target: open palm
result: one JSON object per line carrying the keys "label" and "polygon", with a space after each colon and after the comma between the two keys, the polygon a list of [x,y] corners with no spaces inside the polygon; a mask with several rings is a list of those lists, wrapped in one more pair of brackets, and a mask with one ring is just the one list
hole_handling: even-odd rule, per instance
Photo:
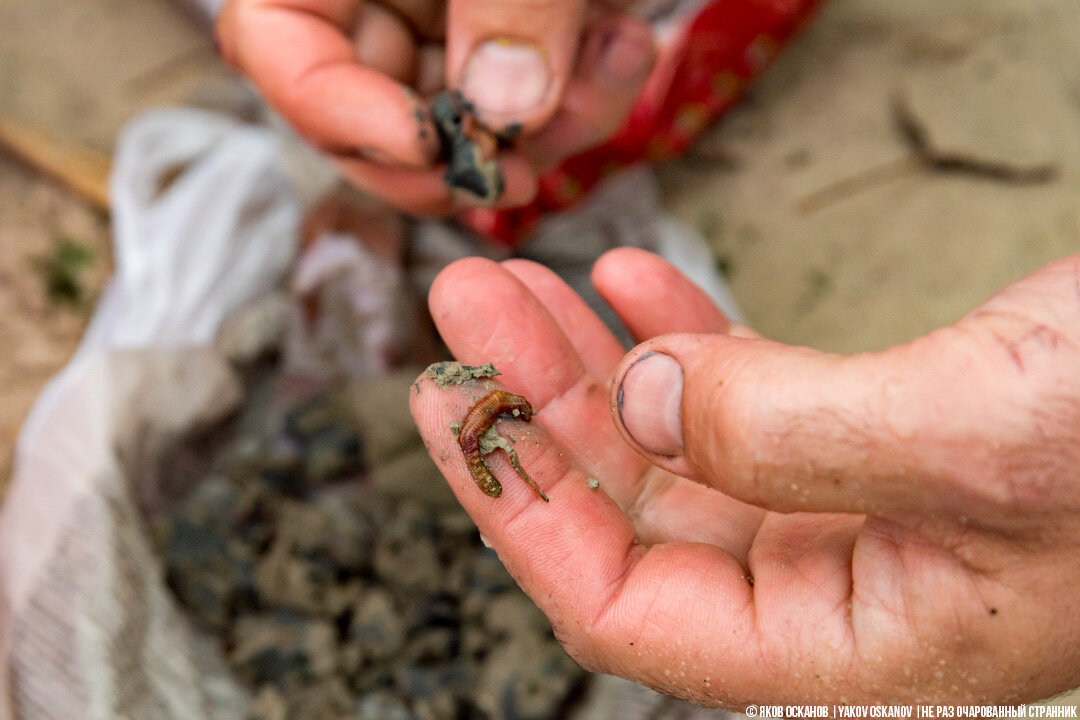
{"label": "open palm", "polygon": [[[422,375],[411,395],[412,411],[431,454],[461,502],[518,582],[547,615],[568,652],[586,668],[620,675],[702,704],[911,701],[1019,701],[1044,697],[1080,681],[1077,536],[1076,510],[1080,404],[1022,438],[1024,413],[983,413],[984,386],[1000,373],[997,358],[982,359],[980,317],[882,354],[843,358],[767,342],[728,322],[706,296],[664,261],[641,251],[619,250],[598,262],[593,281],[639,341],[658,338],[627,355],[592,311],[552,272],[525,261],[464,260],[443,271],[429,299],[438,328],[454,355],[465,364],[495,363],[502,376],[443,389]],[[678,357],[685,375],[681,415],[686,447],[666,458],[639,450],[617,413],[620,387],[630,369],[653,350]],[[450,425],[495,386],[526,396],[539,413],[531,422],[500,420],[500,432],[513,440],[522,464],[552,499],[543,503],[514,473],[500,452],[487,459],[505,489],[499,500],[482,495],[470,476]],[[1015,460],[1028,436],[1047,438],[1062,458],[1031,454],[1042,473],[1044,494],[998,491],[1002,451]],[[1024,289],[1016,285],[997,303],[1023,302]],[[1017,418],[1017,428],[998,427],[999,415]],[[1001,401],[1018,401],[1019,390],[1004,390]],[[1009,318],[990,301],[983,313]]]}

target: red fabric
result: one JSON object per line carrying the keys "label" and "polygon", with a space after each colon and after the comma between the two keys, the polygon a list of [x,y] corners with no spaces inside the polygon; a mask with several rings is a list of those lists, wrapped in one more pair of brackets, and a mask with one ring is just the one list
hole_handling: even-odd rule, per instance
{"label": "red fabric", "polygon": [[531,205],[510,210],[473,210],[458,219],[473,231],[496,242],[512,246],[528,236],[545,214],[565,209],[582,200],[607,174],[642,161],[666,160],[681,154],[708,125],[734,104],[752,80],[762,73],[786,42],[823,0],[714,0],[685,24],[670,53],[663,55],[624,127],[606,144],[566,160],[559,168],[541,177],[537,197]]}

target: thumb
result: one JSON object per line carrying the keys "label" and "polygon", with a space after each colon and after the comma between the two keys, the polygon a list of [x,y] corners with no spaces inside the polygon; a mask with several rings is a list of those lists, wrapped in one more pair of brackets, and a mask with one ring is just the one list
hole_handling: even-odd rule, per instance
{"label": "thumb", "polygon": [[735,498],[776,511],[848,512],[887,515],[952,510],[967,517],[992,504],[999,508],[1005,491],[981,480],[997,467],[989,449],[1010,436],[1009,415],[1001,412],[1001,405],[1023,406],[1021,399],[1002,398],[996,382],[976,359],[978,349],[965,345],[965,335],[940,331],[913,343],[880,353],[843,357],[762,340],[721,335],[668,335],[652,339],[630,352],[616,372],[612,403],[615,420],[625,438],[657,466],[714,487]]}
{"label": "thumb", "polygon": [[509,132],[535,129],[545,123],[555,110],[572,70],[584,19],[585,0],[450,0],[447,36],[447,74],[449,87],[458,89],[474,107],[478,118],[494,131]]}

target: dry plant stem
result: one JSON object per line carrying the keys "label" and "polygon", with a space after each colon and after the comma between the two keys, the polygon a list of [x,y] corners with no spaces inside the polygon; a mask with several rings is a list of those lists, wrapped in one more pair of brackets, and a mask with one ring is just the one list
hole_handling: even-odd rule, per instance
{"label": "dry plant stem", "polygon": [[806,196],[797,203],[796,208],[800,214],[809,214],[858,194],[887,184],[917,171],[926,170],[945,173],[960,173],[999,182],[1018,185],[1040,184],[1052,181],[1057,175],[1057,167],[1047,164],[1016,166],[939,150],[932,145],[925,127],[903,102],[897,100],[893,106],[894,119],[903,140],[912,148],[912,154],[867,169],[832,183]]}
{"label": "dry plant stem", "polygon": [[930,169],[945,172],[959,172],[1000,182],[1020,185],[1039,184],[1053,180],[1057,174],[1057,166],[1050,164],[1015,165],[943,150],[934,146],[924,125],[904,102],[897,100],[893,106],[894,118],[900,132]]}
{"label": "dry plant stem", "polygon": [[[458,441],[466,460],[470,473],[481,490],[490,497],[497,498],[501,496],[502,488],[500,483],[484,462],[480,446],[480,436],[493,425],[499,417],[520,418],[528,422],[535,414],[529,402],[524,397],[511,394],[501,390],[494,390],[479,401],[468,411],[463,419]],[[532,480],[523,468],[515,454],[508,452],[511,464],[517,473],[546,503],[550,500],[536,482]]]}
{"label": "dry plant stem", "polygon": [[875,166],[829,184],[804,197],[798,202],[796,207],[799,214],[810,214],[830,205],[866,191],[882,186],[929,166],[925,158],[917,154],[913,154]]}

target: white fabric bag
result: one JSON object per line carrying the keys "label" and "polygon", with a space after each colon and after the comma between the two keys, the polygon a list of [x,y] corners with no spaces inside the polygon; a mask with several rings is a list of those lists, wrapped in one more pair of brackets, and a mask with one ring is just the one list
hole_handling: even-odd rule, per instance
{"label": "white fabric bag", "polygon": [[0,718],[182,719],[239,717],[245,702],[244,693],[230,678],[215,646],[197,637],[168,592],[135,502],[136,490],[145,490],[156,452],[183,431],[221,416],[240,400],[239,382],[212,342],[226,317],[276,288],[294,255],[301,208],[289,178],[273,133],[196,110],[162,110],[140,117],[122,134],[112,184],[116,272],[72,361],[43,391],[19,437],[11,486],[0,514]]}

